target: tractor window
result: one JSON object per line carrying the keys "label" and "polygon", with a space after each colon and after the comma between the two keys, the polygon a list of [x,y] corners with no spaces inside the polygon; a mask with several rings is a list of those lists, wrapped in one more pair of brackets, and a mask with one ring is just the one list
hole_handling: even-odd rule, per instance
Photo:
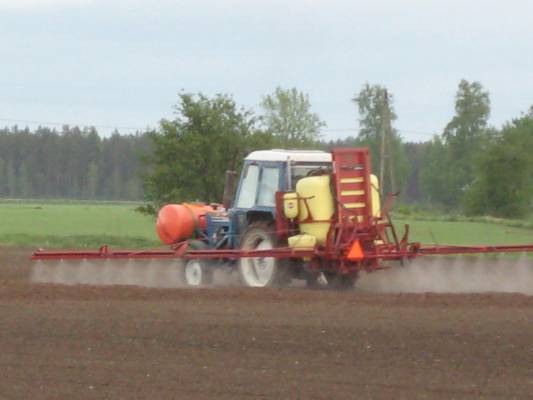
{"label": "tractor window", "polygon": [[254,206],[255,202],[256,195],[259,175],[259,166],[255,165],[248,165],[245,171],[245,175],[242,181],[238,200],[236,206],[240,208],[250,208]]}
{"label": "tractor window", "polygon": [[263,167],[261,180],[257,204],[260,206],[275,207],[275,194],[279,189],[279,168],[275,167]]}
{"label": "tractor window", "polygon": [[308,174],[321,168],[326,168],[330,166],[327,164],[313,164],[311,165],[295,165],[291,167],[291,190],[294,190],[298,181],[302,178],[308,176]]}

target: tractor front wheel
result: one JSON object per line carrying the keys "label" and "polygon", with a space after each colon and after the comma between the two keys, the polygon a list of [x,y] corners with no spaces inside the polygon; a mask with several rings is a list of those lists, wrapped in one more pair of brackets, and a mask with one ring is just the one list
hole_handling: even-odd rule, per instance
{"label": "tractor front wheel", "polygon": [[[182,281],[189,287],[203,287],[212,284],[213,276],[213,269],[208,266],[209,260],[199,259],[189,259],[186,263],[182,270]],[[197,240],[191,240],[189,243],[189,248],[193,250],[199,250],[207,248],[207,246],[204,242]]]}
{"label": "tractor front wheel", "polygon": [[[288,269],[285,265],[281,265],[282,262],[273,257],[252,257],[250,258],[240,258],[238,265],[239,272],[243,285],[250,287],[278,287],[287,285],[290,281],[290,277]],[[263,221],[258,221],[251,224],[244,233],[241,239],[241,250],[268,250],[276,248],[277,243],[277,239],[274,232],[275,228],[273,224]]]}
{"label": "tractor front wheel", "polygon": [[197,259],[189,259],[185,265],[184,270],[183,276],[185,284],[190,287],[201,287],[209,285],[212,283],[212,272],[206,265],[205,260]]}

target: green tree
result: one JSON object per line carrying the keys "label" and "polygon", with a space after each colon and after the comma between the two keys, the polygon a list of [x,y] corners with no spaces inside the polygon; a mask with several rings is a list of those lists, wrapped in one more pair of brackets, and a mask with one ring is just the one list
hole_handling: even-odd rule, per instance
{"label": "green tree", "polygon": [[22,163],[19,169],[17,179],[17,184],[18,188],[17,189],[18,195],[24,198],[30,197],[31,191],[31,183],[29,174],[28,169],[25,163]]}
{"label": "green tree", "polygon": [[125,188],[125,197],[128,199],[133,200],[137,200],[142,199],[141,191],[141,187],[139,185],[138,178],[134,177],[131,177],[127,182]]}
{"label": "green tree", "polygon": [[430,140],[425,142],[408,142],[404,144],[405,153],[409,164],[409,172],[403,193],[403,200],[409,203],[420,203],[424,200],[422,195],[422,191],[420,184],[422,171],[421,167],[423,160],[431,146]]}
{"label": "green tree", "polygon": [[[371,85],[366,83],[363,87],[352,100],[358,106],[359,120],[359,129],[358,138],[362,140],[374,141],[381,136],[383,128],[383,122],[384,110],[386,106],[385,99],[386,88],[378,84]],[[398,119],[394,111],[392,95],[388,95],[388,112],[391,123]]]}
{"label": "green tree", "polygon": [[[363,87],[352,100],[357,106],[359,117],[359,132],[355,143],[354,144],[358,146],[365,146],[369,148],[372,156],[372,169],[375,174],[379,174],[380,158],[380,146],[385,124],[384,118],[387,112],[391,124],[397,119],[393,105],[393,98],[390,94],[386,100],[386,88],[380,85],[371,85],[367,83]],[[396,129],[392,128],[390,134],[390,156],[395,167],[394,177],[393,178],[397,186],[395,190],[403,188],[406,182],[409,171],[409,166],[405,152],[403,142]],[[384,184],[384,193],[391,192],[390,181],[390,177]]]}
{"label": "green tree", "polygon": [[161,121],[159,130],[151,133],[152,145],[152,155],[146,159],[148,170],[144,180],[145,194],[149,203],[142,207],[141,211],[155,213],[162,204],[189,201],[221,202],[222,198],[225,171],[229,169],[238,170],[246,153],[250,150],[249,144],[254,132],[255,119],[250,111],[238,109],[233,99],[226,95],[220,95],[210,98],[202,94],[181,93],[175,109],[177,117],[173,120],[165,120]]}
{"label": "green tree", "polygon": [[449,188],[450,183],[453,179],[453,172],[450,166],[448,148],[440,136],[435,136],[429,143],[421,162],[419,180],[419,184],[421,189],[423,201],[430,204],[435,204],[444,205],[451,204],[455,201]]}
{"label": "green tree", "polygon": [[261,102],[261,107],[263,111],[261,118],[262,124],[266,130],[279,140],[282,147],[308,147],[320,138],[320,129],[325,126],[325,122],[322,121],[317,114],[311,111],[311,106],[308,94],[302,93],[295,88],[289,89],[284,89],[277,87],[275,92],[264,97]]}
{"label": "green tree", "polygon": [[90,199],[95,199],[97,196],[99,180],[99,170],[98,165],[95,161],[91,161],[88,167],[87,174],[87,197]]}
{"label": "green tree", "polygon": [[445,128],[443,134],[444,139],[458,150],[464,150],[465,145],[469,147],[482,137],[486,131],[489,115],[490,117],[490,101],[489,94],[479,82],[469,82],[463,79],[459,84],[455,99],[455,115]]}
{"label": "green tree", "polygon": [[4,196],[7,194],[6,191],[7,187],[6,178],[7,178],[4,160],[0,157],[0,196]]}
{"label": "green tree", "polygon": [[6,167],[6,171],[5,173],[6,175],[7,189],[6,191],[8,196],[12,197],[16,197],[18,195],[17,186],[17,178],[16,176],[14,167],[12,162],[8,162]]}
{"label": "green tree", "polygon": [[533,159],[530,154],[533,144],[533,113],[530,112],[504,126],[501,133],[498,137],[479,158],[476,164],[476,179],[467,192],[466,201],[466,210],[468,214],[488,214],[503,217],[521,217],[526,215],[530,210],[533,191]]}
{"label": "green tree", "polygon": [[114,200],[118,200],[123,198],[122,196],[124,183],[123,178],[121,175],[120,170],[117,166],[116,168],[114,168],[109,180],[111,188],[111,195]]}
{"label": "green tree", "polygon": [[[39,127],[34,130],[14,128],[0,128],[0,158],[3,162],[3,171],[0,171],[0,196],[30,196],[44,198],[91,198],[95,197],[109,199],[118,196],[122,199],[127,198],[130,193],[138,193],[142,190],[138,174],[142,166],[139,159],[139,153],[148,151],[148,135],[141,133],[130,135],[120,135],[117,131],[112,136],[100,139],[95,129],[64,126],[60,131],[43,127]],[[114,192],[113,176],[115,169],[119,172],[121,190]],[[137,189],[132,188],[137,182]]]}
{"label": "green tree", "polygon": [[447,163],[447,169],[435,172],[447,175],[446,184],[449,194],[443,198],[447,206],[456,206],[462,204],[464,194],[475,178],[474,164],[476,159],[490,142],[493,132],[488,127],[488,120],[490,113],[490,101],[488,92],[484,90],[479,82],[469,82],[462,79],[459,84],[455,99],[455,115],[444,129],[443,138],[446,145]]}

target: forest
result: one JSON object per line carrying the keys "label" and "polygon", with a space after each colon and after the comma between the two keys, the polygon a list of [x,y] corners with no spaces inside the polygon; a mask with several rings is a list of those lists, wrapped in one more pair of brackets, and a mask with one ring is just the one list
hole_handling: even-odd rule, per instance
{"label": "forest", "polygon": [[125,135],[116,132],[106,137],[99,135],[96,129],[64,126],[60,129],[39,127],[32,130],[15,126],[0,129],[0,198],[117,200],[145,201],[144,211],[153,212],[164,202],[192,200],[220,201],[226,169],[239,170],[243,157],[252,150],[275,148],[309,148],[326,150],[337,146],[367,146],[371,149],[374,172],[379,170],[383,134],[387,131],[387,161],[394,164],[383,183],[387,192],[399,192],[399,201],[404,204],[467,214],[517,218],[531,213],[533,193],[533,106],[500,127],[489,126],[490,96],[481,83],[462,80],[458,85],[455,98],[455,114],[438,135],[425,142],[406,142],[395,128],[394,97],[381,85],[365,84],[351,99],[359,117],[357,134],[341,140],[327,140],[321,133],[326,124],[312,110],[308,95],[297,90],[279,88],[262,98],[259,112],[238,106],[231,95],[221,94],[209,97],[203,94],[179,93],[174,119],[161,121],[156,130]]}
{"label": "forest", "polygon": [[101,137],[94,128],[83,128],[64,126],[61,130],[39,127],[33,130],[26,128],[21,129],[16,127],[0,129],[0,197],[7,198],[72,199],[105,200],[143,200],[142,185],[140,174],[142,163],[142,154],[149,152],[150,142],[146,133],[140,133],[128,135],[120,135],[117,131],[108,137]]}

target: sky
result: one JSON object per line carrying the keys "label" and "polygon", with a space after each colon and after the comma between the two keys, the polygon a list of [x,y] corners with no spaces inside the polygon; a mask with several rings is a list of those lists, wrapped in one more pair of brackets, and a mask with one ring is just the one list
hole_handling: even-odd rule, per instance
{"label": "sky", "polygon": [[407,141],[424,141],[439,133],[454,115],[454,97],[460,80],[479,81],[490,94],[492,110],[490,124],[497,127],[516,117],[533,105],[533,0],[375,0],[369,1],[349,0],[195,0],[0,0],[0,126],[70,124],[94,125],[105,135],[115,128],[124,133],[156,126],[162,118],[171,118],[180,91],[213,95],[220,93],[232,94],[238,105],[260,111],[261,98],[279,87],[299,89],[309,95],[313,110],[328,124],[322,133],[324,139],[343,138],[357,133],[357,109],[351,100],[365,83],[385,85],[393,96],[397,119],[395,126]]}

